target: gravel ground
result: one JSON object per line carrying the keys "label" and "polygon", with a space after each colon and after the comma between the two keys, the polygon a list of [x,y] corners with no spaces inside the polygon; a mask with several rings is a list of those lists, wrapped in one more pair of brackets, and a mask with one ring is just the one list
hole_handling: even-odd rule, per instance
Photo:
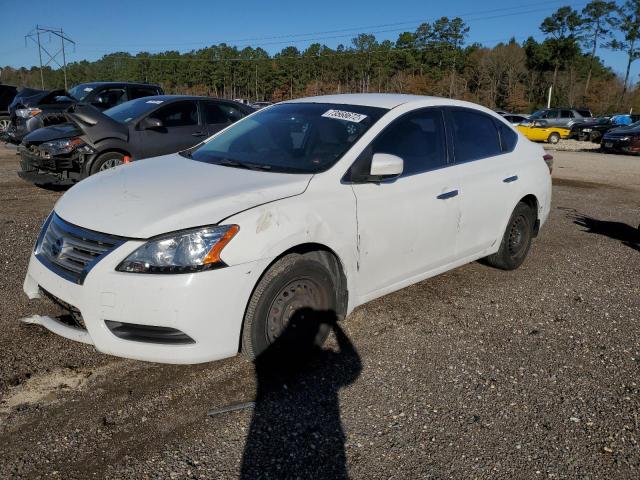
{"label": "gravel ground", "polygon": [[[640,478],[640,283],[640,240],[634,227],[640,223],[640,158],[596,154],[555,152],[553,212],[523,267],[506,273],[474,263],[371,302],[357,310],[343,322],[340,343],[335,338],[308,363],[264,370],[239,357],[205,365],[169,366],[124,360],[96,353],[91,347],[67,341],[36,326],[23,325],[15,320],[48,307],[27,301],[21,287],[30,251],[41,223],[60,194],[36,188],[16,179],[17,159],[13,150],[0,148],[0,294],[3,301],[0,324],[0,478],[254,478],[256,470],[267,478],[360,478],[364,479],[447,478],[572,478]],[[208,410],[256,399],[255,407],[207,417]]]}
{"label": "gravel ground", "polygon": [[554,145],[546,143],[544,145],[545,149],[549,150],[562,151],[571,151],[592,152],[600,150],[600,144],[589,141],[581,141],[570,139],[565,139]]}

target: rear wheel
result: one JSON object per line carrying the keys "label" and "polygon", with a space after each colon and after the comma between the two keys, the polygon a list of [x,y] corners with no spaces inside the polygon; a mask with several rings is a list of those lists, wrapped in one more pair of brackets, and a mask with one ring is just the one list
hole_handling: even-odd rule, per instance
{"label": "rear wheel", "polygon": [[550,134],[547,140],[549,144],[556,144],[560,141],[560,137],[561,138],[559,134],[555,132],[554,132]]}
{"label": "rear wheel", "polygon": [[291,353],[303,353],[311,347],[323,345],[330,331],[330,323],[334,320],[337,306],[337,294],[336,283],[332,274],[320,257],[324,252],[312,252],[305,254],[293,254],[287,255],[272,265],[257,285],[249,302],[245,316],[242,338],[242,353],[252,360],[258,357],[277,341],[280,347]]}
{"label": "rear wheel", "polygon": [[99,156],[93,163],[90,170],[90,175],[106,170],[113,168],[124,163],[124,154],[117,152],[108,152]]}
{"label": "rear wheel", "polygon": [[590,133],[590,141],[594,143],[600,143],[602,136],[603,135],[599,132],[597,131],[593,131],[591,132]]}
{"label": "rear wheel", "polygon": [[488,264],[504,270],[512,270],[518,268],[524,261],[529,251],[533,236],[535,220],[535,212],[530,206],[523,202],[520,202],[513,211],[508,224],[498,251],[485,259]]}

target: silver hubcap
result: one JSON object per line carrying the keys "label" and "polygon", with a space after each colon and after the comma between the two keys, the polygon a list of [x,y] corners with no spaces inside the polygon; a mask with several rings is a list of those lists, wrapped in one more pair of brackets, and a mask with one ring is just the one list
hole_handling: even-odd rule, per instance
{"label": "silver hubcap", "polygon": [[117,166],[123,164],[123,163],[122,159],[114,158],[115,159],[111,159],[107,160],[100,166],[99,171],[103,171]]}
{"label": "silver hubcap", "polygon": [[2,119],[1,121],[0,119],[0,132],[4,132],[5,131],[9,128],[10,122],[10,121],[6,119]]}

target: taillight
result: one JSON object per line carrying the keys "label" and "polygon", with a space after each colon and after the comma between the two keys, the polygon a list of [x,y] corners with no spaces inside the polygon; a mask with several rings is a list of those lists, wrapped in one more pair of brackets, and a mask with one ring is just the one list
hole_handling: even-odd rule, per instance
{"label": "taillight", "polygon": [[123,163],[126,164],[130,163],[131,161],[131,157],[126,155],[123,158]]}
{"label": "taillight", "polygon": [[552,174],[553,164],[553,156],[547,153],[546,152],[543,156],[543,160],[544,160],[549,170],[549,173]]}

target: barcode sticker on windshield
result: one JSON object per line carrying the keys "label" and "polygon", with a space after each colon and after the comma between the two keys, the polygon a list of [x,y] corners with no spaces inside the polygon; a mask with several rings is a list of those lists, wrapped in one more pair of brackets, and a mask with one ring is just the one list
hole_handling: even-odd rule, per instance
{"label": "barcode sticker on windshield", "polygon": [[352,112],[339,110],[335,110],[331,109],[321,115],[323,117],[349,121],[358,123],[367,118],[367,115],[360,114]]}

